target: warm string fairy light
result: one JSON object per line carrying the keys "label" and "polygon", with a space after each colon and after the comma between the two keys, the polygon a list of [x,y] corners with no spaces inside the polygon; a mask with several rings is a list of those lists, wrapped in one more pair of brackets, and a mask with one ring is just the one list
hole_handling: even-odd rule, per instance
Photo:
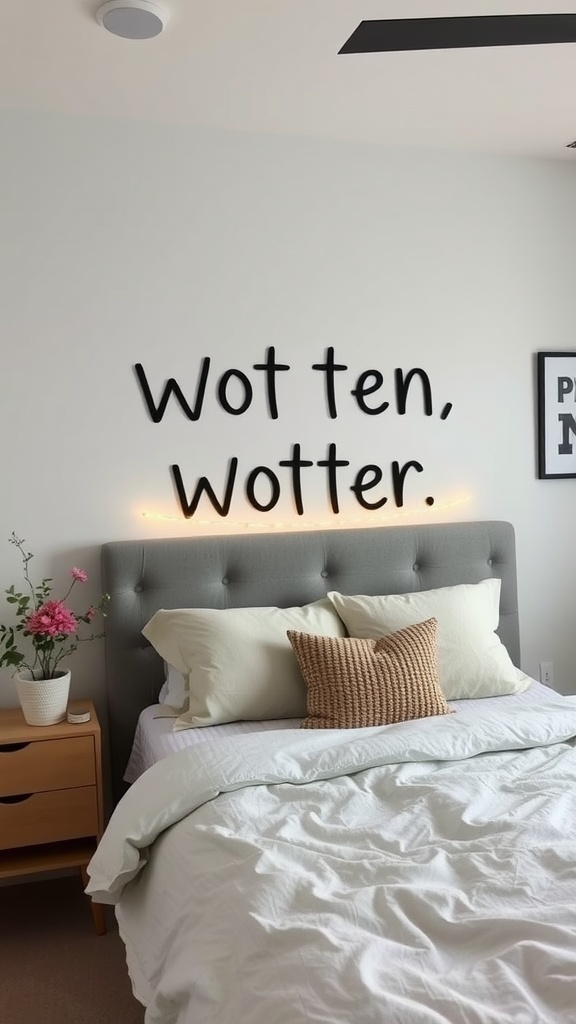
{"label": "warm string fairy light", "polygon": [[[250,529],[275,531],[297,529],[336,529],[352,527],[356,528],[372,525],[384,525],[391,520],[411,517],[419,513],[414,507],[395,511],[387,515],[348,517],[328,520],[280,521],[269,523],[233,520],[233,521],[198,519],[187,520],[181,516],[144,510],[139,514],[148,521],[187,522],[197,527],[212,529],[218,527],[218,532],[222,532],[222,527],[234,531]],[[466,494],[449,501],[434,504],[429,513],[442,513],[465,504],[471,500],[471,495]]]}

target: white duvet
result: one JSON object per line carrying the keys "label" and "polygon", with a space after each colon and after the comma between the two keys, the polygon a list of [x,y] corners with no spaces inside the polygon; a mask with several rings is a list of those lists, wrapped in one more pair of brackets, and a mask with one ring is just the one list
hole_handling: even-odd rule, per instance
{"label": "white duvet", "polygon": [[146,771],[119,804],[89,868],[88,892],[97,900],[115,904],[136,996],[147,1005],[147,1024],[549,1024],[576,1022],[576,698],[559,698],[492,712],[470,706],[454,714],[370,730],[264,732],[178,752]]}

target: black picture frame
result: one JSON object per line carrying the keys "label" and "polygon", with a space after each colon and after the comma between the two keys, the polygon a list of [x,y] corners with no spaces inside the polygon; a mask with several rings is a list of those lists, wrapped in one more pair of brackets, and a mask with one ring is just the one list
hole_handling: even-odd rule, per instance
{"label": "black picture frame", "polygon": [[538,478],[546,479],[576,478],[576,352],[537,352],[538,439]]}

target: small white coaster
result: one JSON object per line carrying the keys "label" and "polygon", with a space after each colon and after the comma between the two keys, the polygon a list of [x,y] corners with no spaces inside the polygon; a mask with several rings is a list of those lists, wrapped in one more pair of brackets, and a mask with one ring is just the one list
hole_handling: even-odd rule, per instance
{"label": "small white coaster", "polygon": [[72,712],[68,711],[67,716],[67,721],[71,724],[83,724],[89,722],[91,719],[91,713],[89,709]]}

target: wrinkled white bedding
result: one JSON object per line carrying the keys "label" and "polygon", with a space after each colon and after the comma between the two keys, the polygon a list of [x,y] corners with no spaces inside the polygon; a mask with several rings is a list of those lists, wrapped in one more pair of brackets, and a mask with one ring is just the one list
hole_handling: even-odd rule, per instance
{"label": "wrinkled white bedding", "polygon": [[482,1024],[572,1024],[576,1016],[576,698],[555,698],[503,711],[464,709],[455,714],[369,730],[281,733],[264,732],[182,751],[154,765],[136,782],[116,810],[89,868],[88,893],[116,907],[136,995],[146,1004],[148,1024]]}
{"label": "wrinkled white bedding", "polygon": [[[283,730],[299,727],[301,720],[275,720],[241,721],[204,728],[196,728],[174,731],[173,727],[177,711],[169,712],[165,705],[151,705],[140,713],[130,756],[124,775],[124,780],[131,784],[146,770],[159,760],[188,746],[194,746],[200,743],[220,741],[236,734],[269,730]],[[530,687],[526,690],[508,695],[488,698],[475,698],[475,707],[480,709],[484,706],[493,708],[495,700],[501,708],[511,703],[517,706],[521,701],[532,702],[540,697],[546,699],[550,697],[550,690],[533,679]],[[449,701],[452,709],[465,708],[468,702],[464,700]],[[283,742],[280,736],[278,742]]]}

